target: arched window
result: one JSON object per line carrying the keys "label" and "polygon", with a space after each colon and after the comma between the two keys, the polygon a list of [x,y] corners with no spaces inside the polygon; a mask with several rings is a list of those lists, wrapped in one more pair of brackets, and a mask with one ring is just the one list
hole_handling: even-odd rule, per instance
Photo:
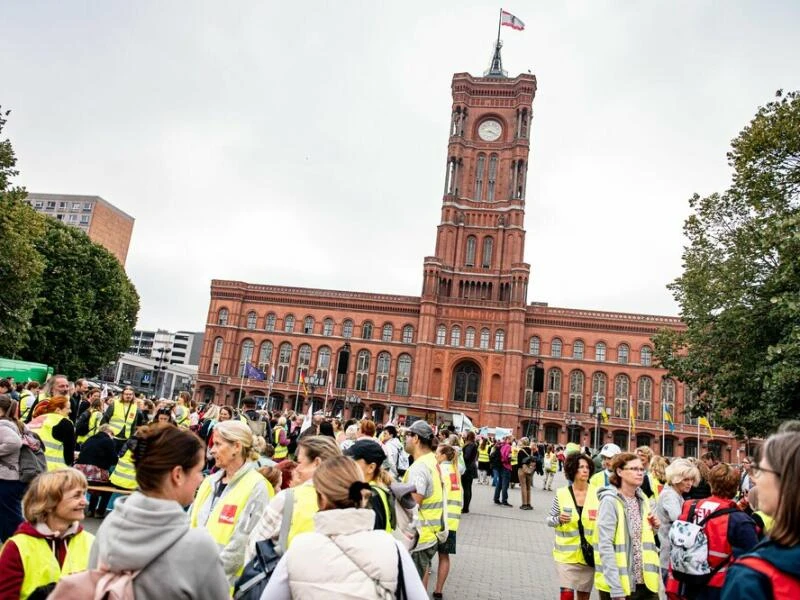
{"label": "arched window", "polygon": [[630,381],[627,375],[621,374],[615,378],[614,416],[621,418],[628,418],[629,399],[630,387]]}
{"label": "arched window", "polygon": [[267,370],[272,361],[273,345],[271,341],[268,340],[263,342],[260,347],[258,362],[258,369],[265,370],[268,377],[271,375]]}
{"label": "arched window", "polygon": [[475,339],[475,329],[472,327],[467,327],[465,331],[465,344],[464,342],[465,347],[470,348],[474,347]]}
{"label": "arched window", "polygon": [[362,339],[367,340],[371,340],[373,333],[373,325],[370,321],[365,321],[362,326]]}
{"label": "arched window", "polygon": [[247,320],[246,325],[247,329],[252,330],[256,328],[257,316],[256,311],[250,311],[247,315]]}
{"label": "arched window", "polygon": [[579,360],[583,360],[584,356],[584,342],[578,340],[573,343],[573,358]]}
{"label": "arched window", "polygon": [[480,336],[480,349],[488,349],[489,347],[490,332],[488,328],[482,328]]}
{"label": "arched window", "polygon": [[592,377],[592,401],[593,403],[597,397],[604,406],[607,395],[607,378],[605,374],[601,372],[595,372]]}
{"label": "arched window", "polygon": [[388,323],[383,326],[382,335],[382,342],[391,342],[393,334],[393,328],[391,324]]}
{"label": "arched window", "polygon": [[284,320],[284,331],[288,333],[292,333],[294,329],[295,323],[295,317],[292,315],[287,315]]}
{"label": "arched window", "polygon": [[460,346],[461,340],[461,329],[458,325],[452,326],[450,340],[450,345],[456,347]]}
{"label": "arched window", "polygon": [[229,312],[227,308],[221,308],[218,312],[218,325],[224,326],[228,325]]}
{"label": "arched window", "polygon": [[498,155],[493,153],[490,157],[489,165],[488,182],[487,201],[494,201],[495,197],[495,188],[497,169]]}
{"label": "arched window", "polygon": [[470,361],[466,361],[459,364],[456,368],[454,374],[454,380],[452,400],[458,402],[478,403],[480,383],[480,371],[476,365]]}
{"label": "arched window", "polygon": [[524,398],[524,408],[528,409],[534,407],[536,400],[536,394],[534,391],[535,371],[535,367],[529,367],[526,372],[526,380]]}
{"label": "arched window", "polygon": [[560,398],[562,382],[562,374],[560,369],[552,368],[548,371],[547,378],[547,404],[546,409],[550,411],[560,411]]}
{"label": "arched window", "polygon": [[413,343],[413,333],[414,331],[412,325],[406,325],[403,329],[403,343],[408,344]]}
{"label": "arched window", "polygon": [[445,325],[440,325],[437,327],[436,340],[436,345],[444,345],[446,342],[446,329]]}
{"label": "arched window", "polygon": [[495,338],[494,349],[497,351],[502,351],[504,348],[504,341],[505,337],[504,330],[500,329],[495,332]]}
{"label": "arched window", "polygon": [[317,351],[317,365],[315,375],[318,381],[321,385],[325,385],[327,383],[330,366],[331,356],[331,348],[324,346]]}
{"label": "arched window", "polygon": [[215,376],[219,374],[219,366],[221,361],[221,357],[223,348],[223,337],[217,337],[214,341],[212,362],[211,371],[211,375]]}
{"label": "arched window", "polygon": [[539,356],[541,345],[540,338],[536,336],[532,336],[530,340],[529,345],[529,353],[535,356]]}
{"label": "arched window", "polygon": [[412,362],[411,357],[407,354],[401,354],[398,359],[397,366],[397,370],[395,384],[395,394],[406,396],[409,395],[409,386]]}
{"label": "arched window", "polygon": [[379,393],[388,393],[388,384],[391,360],[391,355],[387,352],[381,352],[377,358],[377,366],[375,386],[375,391]]}
{"label": "arched window", "polygon": [[276,313],[269,313],[266,317],[265,324],[265,330],[270,332],[275,330],[276,320]]}
{"label": "arched window", "polygon": [[569,412],[574,413],[578,413],[582,412],[582,402],[583,398],[585,377],[583,372],[579,370],[575,370],[570,373],[569,406]]}
{"label": "arched window", "polygon": [[602,342],[598,342],[595,346],[595,360],[603,363],[606,359],[606,345]]}
{"label": "arched window", "polygon": [[343,323],[343,327],[342,336],[345,338],[351,338],[353,334],[353,321],[347,318]]}
{"label": "arched window", "polygon": [[651,420],[652,416],[651,403],[652,405],[652,392],[653,382],[651,378],[647,376],[641,376],[638,381],[638,398],[636,419]]}
{"label": "arched window", "polygon": [[304,320],[304,327],[303,334],[313,334],[314,322],[315,322],[313,316],[307,316]]}
{"label": "arched window", "polygon": [[466,245],[465,266],[475,266],[476,244],[476,240],[475,236],[469,235],[466,240]]}
{"label": "arched window", "polygon": [[474,198],[477,202],[482,200],[483,183],[485,174],[485,154],[479,154],[477,159],[476,168],[475,183]]}
{"label": "arched window", "polygon": [[621,364],[628,364],[629,360],[629,348],[627,344],[620,344],[617,349],[617,362]]}
{"label": "arched window", "polygon": [[[688,386],[684,386],[684,423],[687,425],[697,425],[697,418],[691,416],[690,412],[696,401],[696,392]],[[675,394],[675,389],[674,382],[670,379],[664,379],[662,382],[662,399],[664,402],[668,402],[667,398],[672,397],[674,400]]]}
{"label": "arched window", "polygon": [[493,243],[493,238],[488,236],[483,239],[482,266],[484,268],[490,268],[492,263]]}
{"label": "arched window", "polygon": [[247,339],[243,341],[241,346],[240,357],[240,363],[239,376],[243,376],[244,369],[245,365],[250,364],[252,360],[255,346],[253,340]]}
{"label": "arched window", "polygon": [[297,371],[296,381],[299,382],[300,378],[300,373],[302,372],[306,380],[308,380],[311,357],[311,346],[307,344],[304,344],[299,347],[298,354],[298,359],[296,373]]}
{"label": "arched window", "polygon": [[356,391],[366,391],[368,388],[368,379],[370,363],[370,353],[366,350],[362,350],[358,353],[357,360],[355,386]]}
{"label": "arched window", "polygon": [[641,365],[647,367],[651,366],[652,362],[652,349],[648,346],[642,346],[640,353],[640,361]]}
{"label": "arched window", "polygon": [[334,328],[334,321],[330,318],[326,318],[323,323],[323,336],[332,336]]}
{"label": "arched window", "polygon": [[563,346],[562,341],[558,338],[554,338],[551,342],[551,356],[555,358],[560,358],[562,354],[562,350]]}
{"label": "arched window", "polygon": [[285,342],[279,347],[279,352],[277,374],[277,381],[281,383],[286,383],[289,379],[289,371],[292,353],[292,344]]}

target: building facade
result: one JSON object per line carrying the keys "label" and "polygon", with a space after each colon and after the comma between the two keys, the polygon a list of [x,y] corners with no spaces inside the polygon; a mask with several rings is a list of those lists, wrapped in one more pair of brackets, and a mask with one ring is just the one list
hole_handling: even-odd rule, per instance
{"label": "building facade", "polygon": [[134,330],[131,337],[131,343],[128,350],[128,354],[151,358],[163,358],[163,362],[167,362],[171,364],[192,365],[198,366],[204,333],[183,331],[174,332],[158,329],[160,330]]}
{"label": "building facade", "polygon": [[98,196],[29,193],[27,201],[36,211],[83,230],[95,242],[103,246],[118,258],[121,264],[125,265],[135,219]]}
{"label": "building facade", "polygon": [[[714,428],[712,437],[684,412],[692,400],[691,390],[654,366],[652,337],[659,329],[684,327],[678,318],[561,308],[526,301],[531,266],[524,262],[526,189],[533,106],[537,84],[534,74],[505,77],[497,50],[492,68],[483,78],[460,72],[452,78],[452,104],[440,222],[437,228],[434,255],[424,258],[421,296],[396,296],[214,280],[196,389],[200,401],[234,404],[245,394],[267,397],[270,406],[304,412],[309,406],[346,417],[370,414],[378,421],[424,419],[437,424],[463,412],[477,425],[508,427],[519,437],[526,435],[552,443],[576,442],[591,447],[614,441],[624,449],[646,444],[668,456],[694,456],[711,447],[725,460],[737,462],[743,451],[729,433]],[[267,374],[263,381],[242,378],[244,366],[249,363]],[[673,422],[664,421],[664,405]]]}

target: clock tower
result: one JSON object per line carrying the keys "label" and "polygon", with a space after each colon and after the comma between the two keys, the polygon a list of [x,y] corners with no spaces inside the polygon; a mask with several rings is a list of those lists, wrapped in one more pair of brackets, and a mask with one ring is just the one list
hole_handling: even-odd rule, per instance
{"label": "clock tower", "polygon": [[[455,369],[462,361],[470,361],[478,372],[479,387],[475,401],[479,404],[480,422],[488,423],[517,408],[521,382],[524,329],[530,266],[524,262],[524,214],[533,99],[536,91],[536,77],[530,73],[508,78],[502,68],[498,45],[490,68],[482,78],[459,72],[452,79],[452,106],[440,223],[438,227],[434,255],[425,258],[420,314],[419,360],[430,360],[441,369],[418,369],[419,379],[415,381],[415,393],[441,402],[449,410],[457,411],[464,397]],[[441,331],[451,332],[453,327],[464,327],[463,340],[437,339]],[[467,338],[466,323],[474,323],[473,332]]]}

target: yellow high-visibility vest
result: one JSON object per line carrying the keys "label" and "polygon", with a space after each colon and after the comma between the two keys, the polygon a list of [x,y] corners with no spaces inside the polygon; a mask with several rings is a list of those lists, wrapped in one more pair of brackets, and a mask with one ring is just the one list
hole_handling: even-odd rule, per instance
{"label": "yellow high-visibility vest", "polygon": [[77,442],[82,444],[90,437],[96,434],[100,425],[103,415],[101,411],[92,411],[89,418],[88,429],[87,434],[77,436]]}
{"label": "yellow high-visibility vest", "polygon": [[190,409],[187,407],[179,406],[180,416],[176,420],[176,425],[180,428],[189,428],[190,424]]}
{"label": "yellow high-visibility vest", "polygon": [[[659,591],[660,575],[660,564],[658,551],[655,544],[654,533],[648,521],[650,511],[648,499],[644,499],[643,504],[641,535],[642,557],[642,571],[644,583],[649,590],[655,593]],[[621,499],[615,499],[617,522],[613,543],[615,551],[615,561],[619,575],[619,579],[625,595],[630,596],[636,584],[631,582],[633,565],[627,565],[627,549],[628,535],[626,521],[625,506]],[[595,570],[595,587],[600,591],[610,592],[610,588],[600,568]],[[602,564],[597,544],[594,544],[595,565]]]}
{"label": "yellow high-visibility vest", "polygon": [[53,428],[57,426],[62,420],[68,419],[66,416],[55,413],[50,413],[45,416],[38,432],[45,446],[45,455],[48,471],[53,471],[59,469],[65,468],[67,465],[64,458],[64,452],[63,443],[53,436]]}
{"label": "yellow high-visibility vest", "polygon": [[478,458],[479,462],[489,463],[489,453],[491,446],[487,444],[484,449],[478,448]]}
{"label": "yellow high-visibility vest", "polygon": [[379,484],[372,482],[374,483],[369,483],[373,493],[380,499],[383,506],[385,517],[385,531],[391,533],[393,530],[391,519],[391,511],[388,498],[389,491],[387,490]]}
{"label": "yellow high-visibility vest", "polygon": [[594,486],[590,482],[587,492],[581,517],[581,522],[584,528],[584,534],[587,540],[594,545],[596,541],[595,533],[599,507],[598,488]]}
{"label": "yellow high-visibility vest", "polygon": [[[561,523],[555,527],[555,538],[553,552],[553,557],[556,562],[567,564],[577,564],[586,565],[580,545],[580,533],[578,525],[579,519],[577,507],[570,492],[569,485],[556,489],[556,496],[562,513],[565,508],[572,507],[571,520],[565,523]],[[587,499],[584,503],[588,502],[590,492],[587,489]],[[585,505],[582,512],[586,511]]]}
{"label": "yellow high-visibility vest", "polygon": [[56,582],[63,576],[87,570],[91,548],[95,537],[86,531],[80,531],[67,542],[67,552],[63,565],[60,565],[46,539],[23,534],[17,534],[8,539],[17,546],[23,566],[24,577],[20,592],[20,599],[25,600],[39,588]]}
{"label": "yellow high-visibility vest", "polygon": [[121,399],[114,399],[113,412],[108,424],[111,426],[116,437],[127,438],[133,434],[133,427],[136,419],[137,409],[134,400],[129,404],[123,403]]}
{"label": "yellow high-visibility vest", "polygon": [[313,485],[301,485],[292,489],[294,498],[292,517],[286,544],[288,549],[295,536],[301,533],[311,532],[315,529],[313,520],[314,516],[318,511],[317,494]]}
{"label": "yellow high-visibility vest", "polygon": [[136,477],[136,471],[133,459],[133,454],[129,448],[119,460],[108,481],[116,486],[130,490],[134,490],[137,486]]}
{"label": "yellow high-visibility vest", "polygon": [[280,435],[282,431],[282,427],[276,427],[273,433],[274,442],[274,446],[275,450],[273,458],[277,460],[283,459],[288,456],[288,447],[280,444]]}
{"label": "yellow high-visibility vest", "polygon": [[[443,498],[442,483],[438,471],[436,459],[433,453],[429,452],[414,461],[426,466],[431,473],[433,484],[433,490],[431,495],[423,500],[419,507],[419,535],[418,545],[422,547],[431,545],[437,542],[436,534],[443,530]],[[404,481],[408,480],[409,470],[404,477]]]}
{"label": "yellow high-visibility vest", "polygon": [[605,469],[601,469],[600,471],[593,474],[589,481],[589,484],[599,489],[610,485],[607,473]]}
{"label": "yellow high-visibility vest", "polygon": [[448,531],[458,531],[463,504],[463,490],[461,486],[459,474],[455,465],[451,463],[441,474],[444,486],[448,512],[447,515]]}

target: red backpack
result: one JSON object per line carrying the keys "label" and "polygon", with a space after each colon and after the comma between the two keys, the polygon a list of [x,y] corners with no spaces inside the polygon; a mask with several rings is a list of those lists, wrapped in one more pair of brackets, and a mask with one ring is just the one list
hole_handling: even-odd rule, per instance
{"label": "red backpack", "polygon": [[776,568],[773,564],[762,558],[755,556],[746,556],[736,561],[737,564],[743,565],[753,570],[766,576],[770,581],[772,588],[772,593],[774,598],[800,598],[800,580]]}

